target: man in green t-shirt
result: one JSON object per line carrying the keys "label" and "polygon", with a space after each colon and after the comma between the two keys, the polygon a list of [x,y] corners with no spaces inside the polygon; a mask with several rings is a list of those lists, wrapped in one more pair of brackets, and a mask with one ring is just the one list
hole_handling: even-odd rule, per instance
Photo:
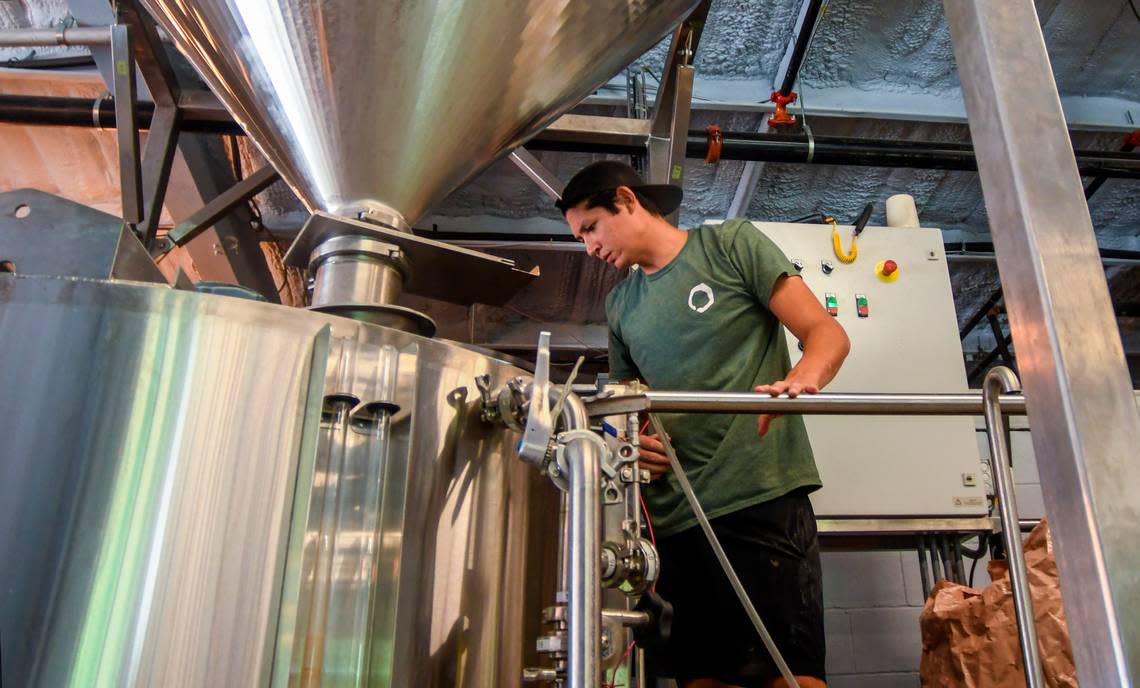
{"label": "man in green t-shirt", "polygon": [[[766,392],[774,396],[817,392],[835,376],[850,346],[842,327],[828,315],[781,251],[750,222],[735,220],[684,232],[663,219],[680,205],[681,189],[668,185],[646,185],[628,165],[606,160],[585,167],[568,183],[558,206],[589,254],[631,272],[607,297],[606,309],[610,332],[610,375],[617,380],[639,379],[656,389]],[[824,686],[824,643],[821,578],[815,520],[807,494],[821,487],[802,417],[672,414],[661,419],[698,497],[750,597],[802,687]],[[657,437],[641,435],[641,462],[655,480],[644,490],[663,565],[657,591],[675,605],[673,638],[665,649],[649,654],[657,673],[676,678],[683,688],[784,685],[774,664],[740,606],[684,498]],[[792,368],[783,335],[784,326],[804,345],[802,359]]]}

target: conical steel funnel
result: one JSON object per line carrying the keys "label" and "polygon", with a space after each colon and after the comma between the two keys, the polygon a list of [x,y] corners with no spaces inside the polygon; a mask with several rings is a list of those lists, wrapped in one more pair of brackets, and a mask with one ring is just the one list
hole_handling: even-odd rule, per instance
{"label": "conical steel funnel", "polygon": [[348,217],[385,205],[411,224],[440,199],[509,149],[523,142],[651,46],[697,4],[695,0],[309,0],[145,0],[143,1],[310,210]]}

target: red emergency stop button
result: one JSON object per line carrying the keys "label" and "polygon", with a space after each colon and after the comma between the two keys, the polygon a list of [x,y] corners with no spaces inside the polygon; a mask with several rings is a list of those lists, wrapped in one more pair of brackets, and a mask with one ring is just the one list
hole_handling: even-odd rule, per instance
{"label": "red emergency stop button", "polygon": [[892,259],[887,259],[876,264],[875,269],[875,273],[881,281],[888,282],[894,282],[899,278],[900,270],[898,263]]}

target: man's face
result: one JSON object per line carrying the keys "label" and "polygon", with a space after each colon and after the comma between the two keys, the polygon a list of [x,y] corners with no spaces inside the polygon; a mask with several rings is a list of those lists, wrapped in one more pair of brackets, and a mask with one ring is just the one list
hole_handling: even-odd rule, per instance
{"label": "man's face", "polygon": [[628,206],[618,204],[616,214],[602,207],[586,209],[584,202],[566,211],[566,219],[574,236],[585,244],[588,254],[603,260],[620,269],[626,268],[638,261],[636,238],[637,232],[635,217]]}

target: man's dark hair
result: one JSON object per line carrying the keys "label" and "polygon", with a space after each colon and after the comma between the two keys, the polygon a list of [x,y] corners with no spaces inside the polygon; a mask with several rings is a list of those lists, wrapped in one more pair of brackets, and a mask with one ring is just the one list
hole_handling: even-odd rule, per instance
{"label": "man's dark hair", "polygon": [[587,208],[603,207],[613,213],[617,213],[616,192],[619,187],[625,186],[631,189],[640,204],[651,214],[661,217],[674,211],[681,205],[682,191],[680,187],[667,184],[645,184],[635,171],[627,164],[612,160],[603,160],[587,166],[574,175],[563,191],[562,196],[554,205],[565,215],[569,209],[585,202]]}
{"label": "man's dark hair", "polygon": [[[586,209],[601,207],[616,215],[618,211],[617,204],[617,189],[608,189],[591,194],[584,199]],[[637,189],[631,189],[639,204],[652,215],[658,217],[665,217],[653,200]]]}

